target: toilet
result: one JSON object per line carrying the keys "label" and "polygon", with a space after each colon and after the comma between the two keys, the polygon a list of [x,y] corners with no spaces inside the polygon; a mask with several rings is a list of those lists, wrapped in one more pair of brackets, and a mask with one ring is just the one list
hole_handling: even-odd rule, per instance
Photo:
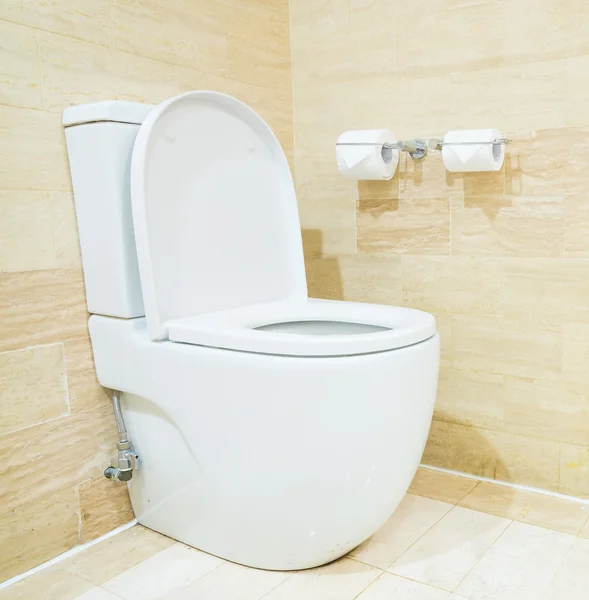
{"label": "toilet", "polygon": [[414,476],[427,440],[436,393],[440,351],[435,319],[427,313],[407,308],[308,298],[300,225],[292,177],[284,152],[269,126],[255,111],[235,98],[212,91],[193,91],[170,99],[156,106],[110,101],[70,107],[63,114],[80,238],[91,338],[97,375],[101,385],[120,392],[124,417],[141,464],[128,485],[137,522],[203,551],[248,566],[281,571],[319,566],[342,556],[371,536],[396,509]]}

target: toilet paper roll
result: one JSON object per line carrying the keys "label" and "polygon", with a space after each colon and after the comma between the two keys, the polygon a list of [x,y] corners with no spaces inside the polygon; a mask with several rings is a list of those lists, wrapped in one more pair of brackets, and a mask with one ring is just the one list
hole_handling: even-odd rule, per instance
{"label": "toilet paper roll", "polygon": [[[498,171],[503,166],[506,145],[489,143],[502,138],[502,134],[497,129],[485,129],[483,130],[457,130],[447,132],[443,139],[442,156],[446,169],[451,172],[465,172]],[[459,142],[468,142],[463,145]]]}
{"label": "toilet paper roll", "polygon": [[399,160],[399,153],[397,149],[383,148],[384,143],[394,144],[396,141],[392,132],[385,129],[367,130],[346,131],[339,136],[336,147],[336,155],[339,172],[345,177],[357,180],[389,180],[394,176]]}

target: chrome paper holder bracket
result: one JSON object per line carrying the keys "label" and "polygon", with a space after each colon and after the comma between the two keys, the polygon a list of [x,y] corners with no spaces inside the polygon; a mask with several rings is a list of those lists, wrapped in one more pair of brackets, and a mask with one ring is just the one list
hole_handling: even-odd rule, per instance
{"label": "chrome paper holder bracket", "polygon": [[506,138],[498,138],[492,141],[483,142],[473,141],[451,142],[444,142],[442,139],[434,138],[429,140],[428,145],[430,149],[435,150],[441,151],[444,145],[449,145],[447,146],[456,145],[486,145],[490,144],[495,145],[506,145],[510,143],[510,139]]}
{"label": "chrome paper holder bracket", "polygon": [[414,139],[410,140],[405,140],[394,143],[363,142],[337,142],[337,145],[374,145],[381,146],[384,148],[406,152],[410,155],[412,159],[417,160],[424,158],[426,156],[428,148],[427,142],[423,139]]}

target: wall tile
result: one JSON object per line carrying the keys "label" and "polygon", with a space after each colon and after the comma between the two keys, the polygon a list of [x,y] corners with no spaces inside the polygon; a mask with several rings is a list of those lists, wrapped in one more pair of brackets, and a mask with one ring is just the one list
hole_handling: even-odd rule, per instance
{"label": "wall tile", "polygon": [[[227,75],[233,79],[240,80],[259,85],[266,86],[281,76],[290,81],[290,53],[288,11],[256,10],[249,6],[244,7],[241,3],[235,1],[230,3],[230,15],[225,19],[227,62]],[[252,37],[251,32],[255,29],[256,35]]]}
{"label": "wall tile", "polygon": [[569,319],[563,323],[562,330],[563,345],[562,362],[562,377],[568,381],[575,381],[585,383],[589,383],[589,370],[586,365],[589,365],[589,323],[572,320],[576,316],[570,315]]}
{"label": "wall tile", "polygon": [[60,113],[66,106],[109,99],[138,102],[157,103],[177,93],[176,72],[174,66],[100,46],[46,33],[40,33],[39,38],[41,61],[43,75],[46,109]]}
{"label": "wall tile", "polygon": [[[589,124],[589,109],[587,108],[589,100],[589,93],[588,89],[589,81],[589,36],[585,33],[584,37],[586,46],[583,55],[570,58],[566,61],[566,88],[567,92],[565,104],[565,122],[567,126],[585,126]],[[582,2],[580,6],[576,6],[574,11],[575,13],[580,9],[588,12],[587,8]],[[582,21],[580,14],[576,24],[580,24]],[[569,38],[574,40],[576,38],[571,37],[569,31]]]}
{"label": "wall tile", "polygon": [[476,314],[498,314],[502,311],[503,266],[501,262],[491,259],[463,256],[424,256],[404,255],[402,259],[403,271],[403,303],[408,306],[435,313],[446,311],[453,313]]}
{"label": "wall tile", "polygon": [[587,519],[588,513],[585,506],[579,503],[547,495],[484,482],[482,482],[460,502],[460,506],[514,520],[574,535],[577,534]]}
{"label": "wall tile", "polygon": [[[504,16],[501,4],[489,2],[481,4],[437,12],[424,10],[419,19],[414,16],[399,21],[399,62],[403,70],[412,74],[433,74],[484,69],[502,64],[506,42]],[[435,54],[430,50],[436,48]],[[450,45],[447,40],[453,40]]]}
{"label": "wall tile", "polygon": [[37,344],[44,344],[87,336],[87,318],[82,272],[78,269],[64,269],[60,270],[0,273],[0,328],[3,333],[0,343],[0,351],[20,348]]}
{"label": "wall tile", "polygon": [[561,370],[561,356],[562,348],[561,327],[559,322],[540,322],[534,318],[509,319],[501,317],[454,315],[452,322],[452,356],[453,366],[458,369],[481,370],[490,373],[545,379],[559,379]]}
{"label": "wall tile", "polygon": [[61,343],[47,346],[39,346],[22,350],[0,353],[0,413],[2,417],[0,424],[0,435],[66,415],[69,409],[63,351]]}
{"label": "wall tile", "polygon": [[448,199],[405,199],[401,200],[362,200],[358,203],[357,222],[358,250],[365,252],[382,252],[422,254],[450,254],[450,212]]}
{"label": "wall tile", "polygon": [[0,106],[0,154],[3,158],[0,162],[0,179],[2,188],[24,190],[32,189],[43,190],[71,190],[71,185],[60,115],[34,110]]}
{"label": "wall tile", "polygon": [[589,139],[587,127],[572,127],[543,130],[508,133],[511,143],[507,146],[506,160],[506,192],[513,195],[536,196],[553,196],[560,197],[565,194],[585,194],[589,178],[583,157],[589,150]]}
{"label": "wall tile", "polygon": [[560,473],[559,492],[578,497],[589,498],[589,443],[582,446],[563,443],[560,444]]}
{"label": "wall tile", "polygon": [[[3,581],[36,566],[73,547],[79,543],[79,505],[76,491],[71,485],[56,486],[51,493],[39,494],[34,502],[27,501],[26,496],[20,486],[8,486],[10,491],[6,490],[5,478],[0,474],[4,490],[0,495],[4,496],[7,492],[14,496],[9,506],[3,503],[0,512],[0,580]],[[64,465],[56,455],[56,462],[50,467],[53,472],[58,464]],[[0,451],[0,456],[5,456],[4,452]]]}
{"label": "wall tile", "polygon": [[514,196],[502,197],[453,198],[452,207],[452,252],[458,254],[501,256],[562,257],[564,221],[563,216],[564,197]]}
{"label": "wall tile", "polygon": [[558,442],[543,440],[507,433],[441,422],[434,420],[423,458],[423,464],[447,468],[501,480],[530,485],[554,491],[558,491],[559,455]]}
{"label": "wall tile", "polygon": [[589,309],[586,304],[589,293],[589,282],[585,276],[589,267],[589,259],[540,259],[536,258],[505,261],[505,315],[516,317],[520,315],[532,316],[538,319],[556,317],[564,318],[573,315],[576,321],[589,321]]}
{"label": "wall tile", "polygon": [[111,44],[110,27],[110,12],[108,0],[76,0],[75,4],[69,0],[9,0],[0,12],[0,18],[4,18],[46,31],[107,46]]}
{"label": "wall tile", "polygon": [[434,315],[436,317],[437,329],[440,336],[441,348],[441,358],[440,365],[446,367],[450,367],[452,363],[452,318],[450,314],[445,313],[445,314],[438,313]]}
{"label": "wall tile", "polygon": [[81,483],[78,487],[80,503],[80,541],[85,543],[101,536],[116,528],[133,520],[134,516],[126,485],[107,479],[102,474],[97,477]]}
{"label": "wall tile", "polygon": [[222,14],[212,8],[210,4],[202,0],[193,1],[179,0],[163,4],[157,0],[114,0],[111,4],[114,48],[128,52],[192,68],[197,67],[202,70],[223,75],[226,68],[226,37],[223,25]]}
{"label": "wall tile", "polygon": [[564,244],[563,253],[564,257],[589,257],[589,207],[588,196],[581,194],[570,195],[564,198]]}
{"label": "wall tile", "polygon": [[469,478],[441,471],[420,467],[417,472],[409,488],[408,493],[417,495],[452,504],[457,504],[478,485],[477,481]]}
{"label": "wall tile", "polygon": [[81,262],[76,221],[72,195],[65,192],[45,192],[29,190],[0,190],[0,271],[16,271],[34,269],[50,269],[62,267],[81,267]]}
{"label": "wall tile", "polygon": [[37,36],[34,30],[0,20],[0,76],[2,83],[0,90],[0,103],[29,108],[43,108],[42,84],[37,51]]}

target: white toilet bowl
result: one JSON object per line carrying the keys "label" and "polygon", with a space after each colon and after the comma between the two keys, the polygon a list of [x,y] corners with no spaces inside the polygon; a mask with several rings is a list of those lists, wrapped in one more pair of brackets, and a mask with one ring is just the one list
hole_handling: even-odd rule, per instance
{"label": "white toilet bowl", "polygon": [[127,103],[101,103],[66,109],[64,116],[80,236],[90,319],[90,329],[97,373],[101,385],[122,391],[123,412],[142,465],[128,485],[138,522],[202,550],[245,565],[271,569],[299,569],[320,565],[341,556],[366,539],[391,515],[404,495],[418,466],[432,418],[439,363],[439,340],[432,315],[407,308],[308,299],[298,215],[291,175],[282,149],[262,118],[234,98],[213,92],[189,92],[155,108]]}

